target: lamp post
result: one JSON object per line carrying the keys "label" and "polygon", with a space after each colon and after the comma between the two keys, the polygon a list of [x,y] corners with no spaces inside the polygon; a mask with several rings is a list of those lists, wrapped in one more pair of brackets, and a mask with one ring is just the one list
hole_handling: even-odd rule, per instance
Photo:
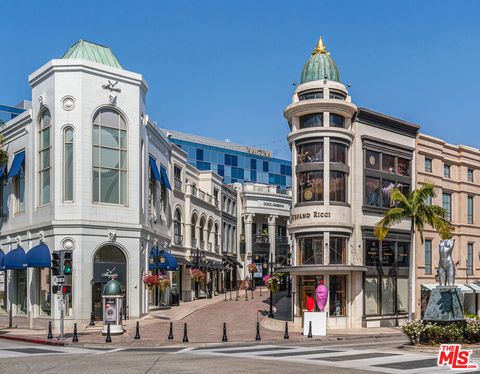
{"label": "lamp post", "polygon": [[[270,288],[269,313],[268,316],[270,318],[274,318],[273,309],[273,298],[272,285]],[[269,265],[270,273],[270,277],[273,277],[273,268],[274,264],[273,259],[273,253],[271,253],[270,256],[270,261],[267,265],[267,263],[264,263],[264,268],[266,264],[268,267]]]}
{"label": "lamp post", "polygon": [[[292,294],[291,285],[291,271],[289,270],[287,277],[288,277],[287,282],[287,297],[290,298],[291,298]],[[287,255],[287,266],[291,267],[291,253],[290,251]]]}
{"label": "lamp post", "polygon": [[[190,254],[190,261],[195,264],[196,267],[199,271],[200,269],[200,262],[203,261],[203,263],[206,259],[204,251],[200,251],[198,247],[196,247],[196,251],[195,254]],[[197,300],[198,298],[198,282],[195,282],[195,296]]]}
{"label": "lamp post", "polygon": [[[251,299],[255,298],[254,297],[254,295],[255,281],[254,273],[252,270],[251,275]],[[251,264],[254,264],[253,260],[253,256],[249,253],[247,256],[247,259],[250,260]]]}

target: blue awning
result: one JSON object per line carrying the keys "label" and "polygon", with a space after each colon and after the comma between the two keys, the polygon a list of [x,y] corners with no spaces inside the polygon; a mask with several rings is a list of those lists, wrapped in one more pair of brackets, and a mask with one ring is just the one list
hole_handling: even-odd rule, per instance
{"label": "blue awning", "polygon": [[4,270],[3,265],[3,260],[5,256],[4,252],[1,249],[0,251],[0,271]]}
{"label": "blue awning", "polygon": [[[178,270],[178,263],[175,257],[171,254],[162,250],[160,250],[156,247],[150,251],[149,262],[149,270],[160,269],[158,270],[174,271]],[[160,257],[164,257],[165,260],[162,264],[160,261]]]}
{"label": "blue awning", "polygon": [[43,268],[51,268],[51,258],[50,251],[47,245],[43,242],[36,246],[35,246],[28,251],[26,255],[26,261],[28,267]]}
{"label": "blue awning", "polygon": [[155,160],[151,155],[149,158],[149,163],[152,170],[153,175],[156,180],[161,183],[162,182],[161,177]]}
{"label": "blue awning", "polygon": [[161,175],[164,186],[170,190],[172,190],[168,177],[166,169],[162,166],[161,167]]}
{"label": "blue awning", "polygon": [[16,177],[19,173],[23,164],[25,157],[25,151],[22,151],[15,154],[14,159],[11,166],[8,174],[8,178]]}
{"label": "blue awning", "polygon": [[28,268],[27,267],[25,250],[19,246],[17,248],[8,252],[5,256],[3,260],[3,268],[6,270],[19,270]]}
{"label": "blue awning", "polygon": [[4,165],[0,168],[0,178],[2,178],[6,175],[6,171],[7,167],[8,166]]}
{"label": "blue awning", "polygon": [[162,270],[174,271],[178,270],[178,263],[175,257],[171,254],[167,252],[163,251],[161,251],[160,256],[162,256],[166,259],[164,263],[159,263],[158,268]]}

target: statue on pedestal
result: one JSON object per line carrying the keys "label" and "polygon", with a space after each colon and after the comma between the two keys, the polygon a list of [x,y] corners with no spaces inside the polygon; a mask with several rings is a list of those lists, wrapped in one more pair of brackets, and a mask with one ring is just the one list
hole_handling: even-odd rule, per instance
{"label": "statue on pedestal", "polygon": [[455,241],[454,239],[440,240],[439,249],[439,264],[437,272],[439,280],[439,285],[432,290],[423,319],[424,321],[445,323],[454,322],[464,322],[464,313],[461,301],[461,290],[455,286],[455,264],[452,257]]}

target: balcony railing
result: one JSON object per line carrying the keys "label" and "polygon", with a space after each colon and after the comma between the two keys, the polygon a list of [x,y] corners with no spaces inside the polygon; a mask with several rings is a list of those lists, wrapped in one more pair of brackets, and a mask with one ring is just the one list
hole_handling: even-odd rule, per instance
{"label": "balcony railing", "polygon": [[178,179],[174,179],[174,189],[181,191],[182,191],[182,181]]}
{"label": "balcony railing", "polygon": [[197,244],[197,240],[195,238],[191,238],[191,246],[192,248],[196,248]]}
{"label": "balcony railing", "polygon": [[268,235],[255,235],[254,239],[255,241],[255,243],[269,243],[269,239]]}
{"label": "balcony railing", "polygon": [[193,196],[197,196],[198,191],[197,187],[192,185],[191,188],[191,193]]}
{"label": "balcony railing", "polygon": [[204,240],[200,240],[200,249],[205,249],[205,241]]}
{"label": "balcony railing", "polygon": [[220,253],[220,245],[216,244],[218,245],[215,245],[215,251],[216,253]]}
{"label": "balcony railing", "polygon": [[177,245],[183,245],[183,237],[184,236],[175,234],[174,237],[174,244]]}
{"label": "balcony railing", "polygon": [[198,197],[203,200],[205,200],[205,192],[201,190],[199,190],[198,193]]}
{"label": "balcony railing", "polygon": [[212,251],[213,245],[212,243],[208,242],[207,245],[207,249],[208,251]]}

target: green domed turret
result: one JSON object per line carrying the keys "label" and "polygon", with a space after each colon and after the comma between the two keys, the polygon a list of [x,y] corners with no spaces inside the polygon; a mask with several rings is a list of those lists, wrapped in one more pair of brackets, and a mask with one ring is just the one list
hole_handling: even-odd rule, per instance
{"label": "green domed turret", "polygon": [[103,290],[103,295],[106,296],[122,295],[122,288],[120,283],[114,279],[112,279],[106,283]]}
{"label": "green domed turret", "polygon": [[327,51],[325,46],[321,37],[320,38],[316,47],[304,67],[301,76],[301,83],[312,81],[325,79],[333,81],[340,82],[340,78],[339,71],[335,63]]}

